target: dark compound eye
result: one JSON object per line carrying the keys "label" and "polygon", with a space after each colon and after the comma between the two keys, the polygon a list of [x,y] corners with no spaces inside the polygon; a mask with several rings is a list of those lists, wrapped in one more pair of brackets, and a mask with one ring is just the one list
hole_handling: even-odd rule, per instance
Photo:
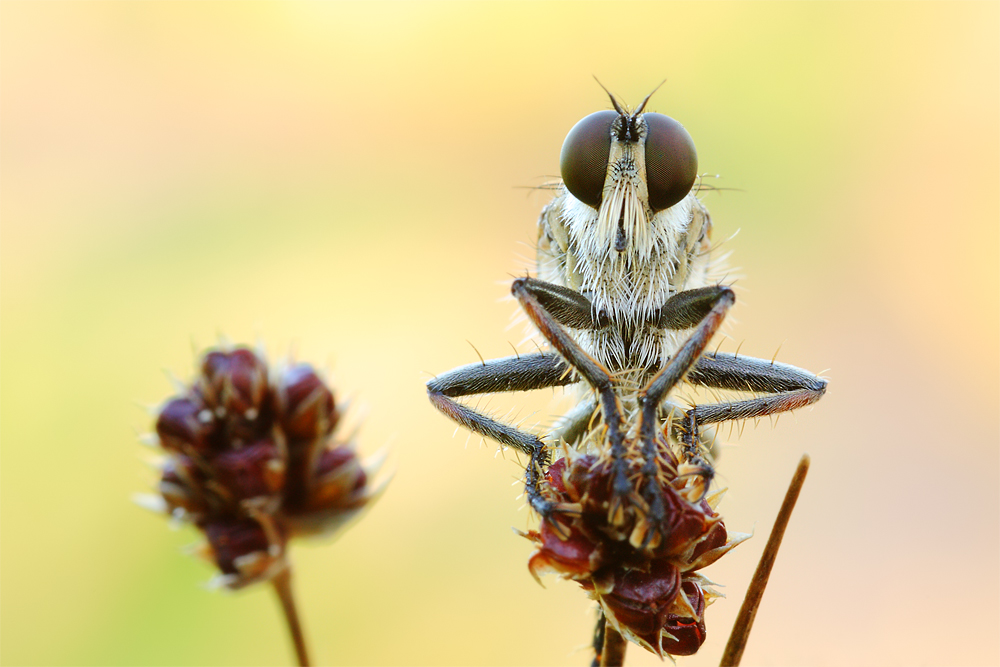
{"label": "dark compound eye", "polygon": [[560,159],[560,167],[563,180],[568,190],[579,200],[595,208],[600,206],[608,163],[611,143],[611,125],[619,115],[616,111],[606,110],[591,114],[582,119],[570,130],[563,144]]}
{"label": "dark compound eye", "polygon": [[658,113],[644,113],[647,129],[645,149],[645,160],[650,207],[656,212],[670,207],[682,200],[691,190],[697,175],[697,157],[693,140],[687,131],[674,119]]}

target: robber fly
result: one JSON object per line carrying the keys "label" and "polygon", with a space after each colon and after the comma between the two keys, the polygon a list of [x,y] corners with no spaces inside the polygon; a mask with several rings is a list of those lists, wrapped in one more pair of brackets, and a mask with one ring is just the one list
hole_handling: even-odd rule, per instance
{"label": "robber fly", "polygon": [[[608,92],[613,108],[588,115],[569,130],[559,160],[564,185],[539,218],[538,277],[517,280],[513,293],[529,294],[592,360],[616,379],[614,391],[627,415],[636,412],[641,390],[656,374],[671,369],[671,388],[682,380],[694,385],[753,394],[745,400],[703,404],[681,409],[664,396],[658,410],[685,446],[688,458],[710,474],[698,433],[704,425],[770,415],[809,405],[823,397],[826,381],[804,370],[772,361],[721,353],[702,353],[736,298],[730,288],[712,283],[711,218],[696,196],[697,158],[692,137],[674,118],[644,110],[653,92],[632,112]],[[522,391],[571,384],[584,379],[566,364],[564,350],[556,349],[457,368],[428,382],[429,397],[438,409],[473,431],[530,454],[529,487],[538,476],[531,470],[543,461],[546,444],[540,439],[494,420],[453,400],[461,396],[506,391]],[[591,424],[598,398],[594,395],[565,416],[546,440],[576,442]],[[611,454],[617,462],[625,455]]]}
{"label": "robber fly", "polygon": [[[809,405],[825,393],[826,381],[804,370],[767,360],[704,351],[736,300],[732,288],[712,282],[711,219],[696,195],[697,159],[692,138],[677,120],[644,110],[652,93],[632,112],[609,93],[613,109],[594,113],[577,123],[565,138],[560,159],[563,185],[539,218],[537,277],[514,280],[511,291],[549,346],[542,351],[462,366],[428,381],[429,398],[438,409],[470,430],[528,454],[525,491],[531,507],[553,526],[559,525],[558,514],[580,516],[581,508],[568,502],[561,483],[548,474],[553,453],[570,446],[595,457],[593,478],[607,484],[606,519],[598,531],[628,543],[635,553],[658,559],[671,540],[678,506],[671,495],[679,490],[692,508],[700,504],[714,473],[702,432],[704,426],[773,414]],[[589,391],[544,439],[483,414],[456,400],[464,396],[570,385],[583,382]],[[681,406],[670,400],[670,393],[683,384],[749,393],[743,400]]]}

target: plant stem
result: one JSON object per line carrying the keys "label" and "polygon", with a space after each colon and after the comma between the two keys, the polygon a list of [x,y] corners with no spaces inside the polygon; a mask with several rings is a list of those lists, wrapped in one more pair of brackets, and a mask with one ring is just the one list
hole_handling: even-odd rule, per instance
{"label": "plant stem", "polygon": [[754,574],[720,662],[721,667],[738,667],[765,588],[786,528],[809,468],[810,460],[809,455],[803,455],[790,484],[757,568]]}
{"label": "plant stem", "polygon": [[294,646],[299,666],[306,667],[310,664],[305,640],[297,611],[291,584],[291,567],[288,566],[272,579],[275,591],[280,601]]}
{"label": "plant stem", "polygon": [[627,646],[627,642],[619,632],[613,627],[611,623],[605,620],[605,626],[604,643],[600,663],[601,667],[621,667],[624,663],[624,659]]}

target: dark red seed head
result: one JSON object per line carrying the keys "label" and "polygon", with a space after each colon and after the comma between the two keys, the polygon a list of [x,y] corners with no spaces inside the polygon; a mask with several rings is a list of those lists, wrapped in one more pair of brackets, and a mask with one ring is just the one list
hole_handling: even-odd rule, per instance
{"label": "dark red seed head", "polygon": [[191,516],[202,516],[210,512],[209,499],[204,495],[203,485],[205,478],[204,474],[197,466],[191,458],[181,454],[173,454],[164,465],[161,479],[158,486],[159,491],[167,505],[167,510],[173,515],[178,508]]}
{"label": "dark red seed head", "polygon": [[336,477],[335,471],[343,471],[344,475],[350,478],[349,482],[345,484],[345,490],[350,491],[356,490],[365,484],[367,477],[357,458],[356,454],[352,448],[347,446],[324,450],[316,466],[315,477],[319,479]]}
{"label": "dark red seed head", "polygon": [[681,577],[679,569],[664,559],[650,562],[648,571],[633,569],[620,569],[614,573],[614,587],[612,591],[603,595],[601,599],[606,611],[616,619],[620,625],[650,646],[658,646],[660,639],[660,634],[671,607],[681,588]]}
{"label": "dark red seed head", "polygon": [[706,628],[704,620],[705,601],[703,592],[697,584],[691,581],[685,581],[682,585],[682,590],[698,618],[684,617],[673,614],[667,614],[664,628],[673,638],[663,637],[661,645],[663,652],[673,655],[692,655],[698,651],[706,639]]}
{"label": "dark red seed head", "polygon": [[703,540],[697,544],[692,554],[690,561],[692,562],[696,560],[703,554],[711,550],[724,546],[727,542],[727,532],[723,522],[719,520],[709,531]]}
{"label": "dark red seed head", "polygon": [[234,449],[221,453],[213,459],[212,464],[216,480],[231,493],[233,500],[237,500],[270,495],[280,490],[284,481],[284,466],[278,449],[272,441],[265,440],[254,443],[239,449]]}
{"label": "dark red seed head", "polygon": [[271,578],[287,566],[286,541],[294,536],[328,534],[340,527],[373,499],[368,474],[351,446],[334,438],[338,416],[332,392],[309,365],[300,364],[283,371],[280,379],[270,372],[264,360],[245,346],[229,350],[209,350],[199,362],[200,375],[180,395],[167,402],[157,418],[156,429],[162,446],[169,451],[158,486],[161,500],[142,503],[164,509],[174,517],[194,524],[206,534],[210,554],[225,576],[219,583],[233,589]]}
{"label": "dark red seed head", "polygon": [[339,416],[336,411],[333,394],[312,367],[306,364],[298,364],[285,370],[279,382],[276,398],[280,423],[286,435],[290,440],[299,439],[311,439],[329,435],[335,427]]}
{"label": "dark red seed head", "polygon": [[214,408],[225,413],[231,418],[241,418],[248,421],[255,421],[260,417],[268,397],[268,387],[267,366],[254,352],[247,348],[237,348],[231,352],[213,351],[205,355],[202,366],[203,391],[207,399]]}
{"label": "dark red seed head", "polygon": [[257,552],[266,552],[270,546],[268,538],[262,526],[257,522],[251,519],[240,519],[234,518],[214,521],[205,526],[205,532],[212,550],[215,561],[222,572],[226,574],[238,574],[238,569],[235,564],[236,559]]}
{"label": "dark red seed head", "polygon": [[196,397],[180,397],[172,400],[164,406],[157,418],[156,430],[162,447],[167,450],[190,454],[207,455],[212,448],[212,441],[217,429],[217,424],[211,411]]}
{"label": "dark red seed head", "polygon": [[564,494],[567,492],[564,480],[564,475],[566,471],[567,464],[565,458],[560,458],[548,467],[545,473],[545,479],[551,489],[560,494]]}
{"label": "dark red seed head", "polygon": [[[577,529],[563,527],[561,532],[549,521],[543,521],[538,532],[530,534],[540,546],[529,560],[529,569],[536,578],[541,574],[552,571],[566,577],[577,579],[587,579],[593,574],[600,560],[597,550],[598,545]],[[564,533],[568,530],[568,536]]]}
{"label": "dark red seed head", "polygon": [[[685,481],[677,476],[677,462],[665,451],[658,499],[663,502],[653,513],[647,505],[625,501],[626,512],[615,512],[614,475],[611,463],[591,455],[574,456],[558,459],[546,469],[542,486],[547,498],[559,509],[542,519],[540,529],[525,534],[537,545],[528,566],[534,576],[550,571],[574,580],[600,602],[608,619],[628,638],[659,654],[689,655],[697,651],[705,639],[705,596],[697,581],[686,574],[713,562],[740,541],[730,542],[724,525],[707,501],[690,502],[678,487]],[[651,546],[642,541],[642,531],[655,530],[659,538]],[[630,473],[636,478],[643,477],[634,465]]]}

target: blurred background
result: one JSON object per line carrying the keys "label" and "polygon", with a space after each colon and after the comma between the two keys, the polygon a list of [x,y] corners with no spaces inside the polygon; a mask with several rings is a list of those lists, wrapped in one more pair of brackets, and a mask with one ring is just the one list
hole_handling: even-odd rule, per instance
{"label": "blurred background", "polygon": [[[703,193],[719,238],[731,253],[739,299],[723,350],[779,359],[827,375],[830,392],[817,406],[729,434],[719,473],[728,527],[757,535],[707,572],[730,596],[708,609],[708,642],[686,665],[715,665],[799,455],[810,452],[813,466],[754,627],[744,665],[997,664],[1000,578],[998,448],[1000,11],[996,3],[425,4],[201,3],[0,3],[1,376],[2,663],[36,665],[286,665],[292,654],[267,587],[232,595],[202,590],[213,570],[181,551],[197,537],[129,501],[156,481],[136,436],[151,429],[154,407],[173,392],[164,370],[189,378],[198,353],[222,335],[327,367],[341,398],[352,397],[364,453],[389,445],[396,476],[382,500],[333,543],[295,544],[296,588],[317,662],[364,665],[587,665],[594,606],[576,585],[551,578],[540,588],[527,573],[530,543],[511,532],[533,524],[519,496],[517,458],[458,429],[428,404],[423,385],[432,375],[478,359],[508,355],[524,336],[508,294],[510,278],[531,269],[536,218],[549,193],[530,189],[556,177],[562,139],[577,119],[610,105],[592,75],[633,106],[666,77],[649,108],[678,118],[693,135],[708,183],[733,190]],[[568,404],[561,391],[473,402],[543,427]],[[659,665],[656,657],[632,646],[628,665]]]}

